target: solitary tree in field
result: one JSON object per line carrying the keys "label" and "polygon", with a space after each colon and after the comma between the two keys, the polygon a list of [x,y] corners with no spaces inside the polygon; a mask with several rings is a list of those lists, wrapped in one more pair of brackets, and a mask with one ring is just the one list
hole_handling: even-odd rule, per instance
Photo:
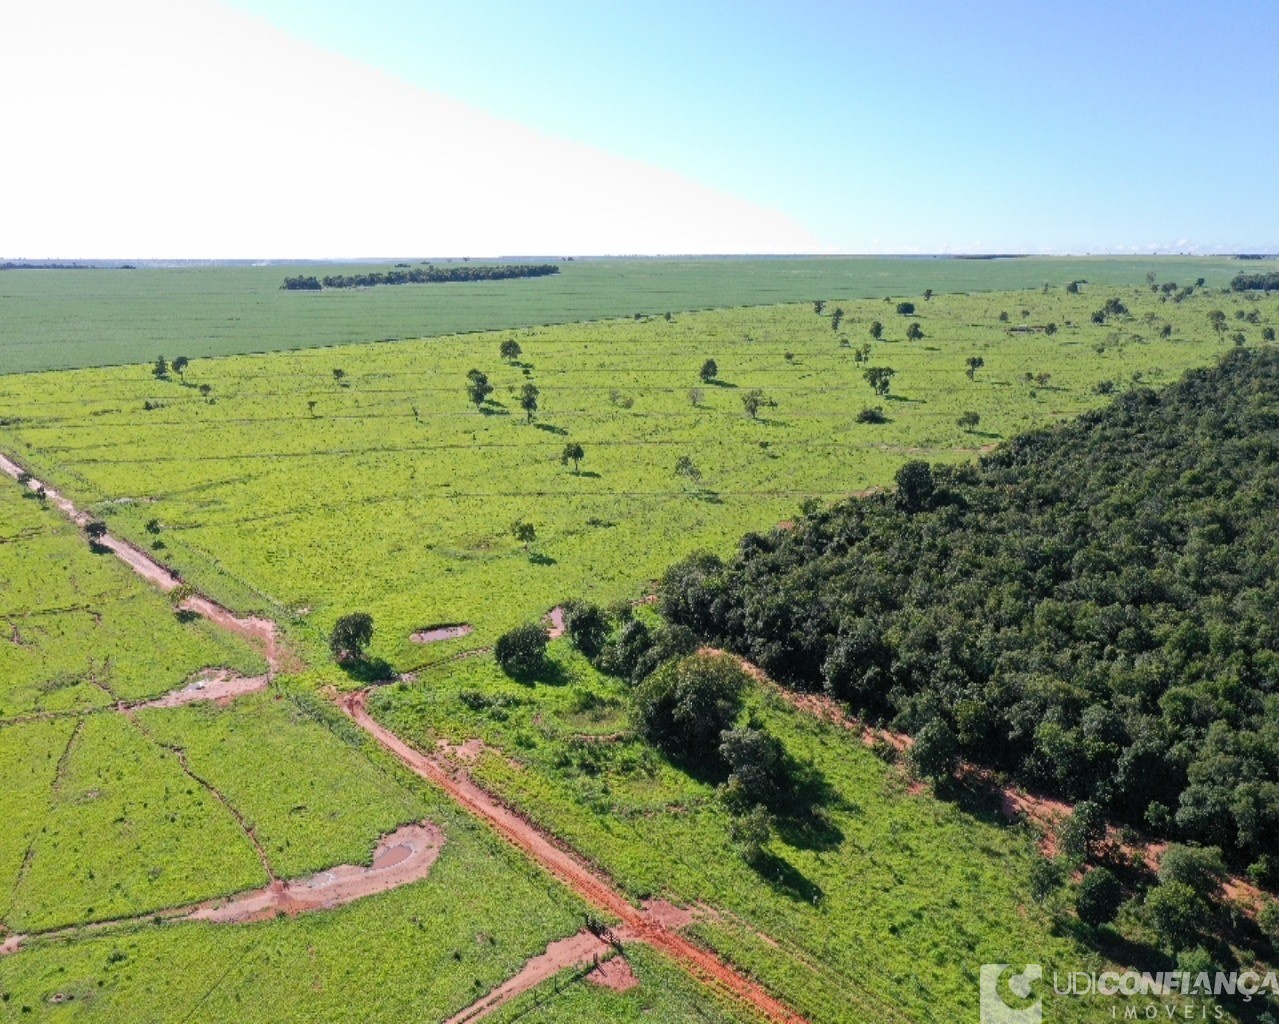
{"label": "solitary tree in field", "polygon": [[538,397],[541,391],[531,382],[523,385],[520,397],[520,404],[526,415],[526,422],[531,423],[538,409]]}
{"label": "solitary tree in field", "polygon": [[883,327],[882,323],[878,321],[873,321],[869,328],[869,334],[873,339],[878,340],[882,337]]}
{"label": "solitary tree in field", "polygon": [[914,302],[905,301],[897,304],[896,309],[897,313],[901,315],[914,315],[916,308]]}
{"label": "solitary tree in field", "polygon": [[342,368],[334,368],[332,372],[335,383],[341,385],[347,373]]}
{"label": "solitary tree in field", "polygon": [[521,347],[515,339],[511,338],[503,341],[500,346],[500,354],[502,358],[510,361],[514,361],[520,358],[522,351]]}
{"label": "solitary tree in field", "polygon": [[861,363],[868,362],[873,347],[868,343],[863,343],[854,350],[854,358],[856,363]]}
{"label": "solitary tree in field", "polygon": [[709,383],[716,379],[718,372],[718,368],[714,359],[707,359],[703,364],[699,373],[700,378],[704,383]]}
{"label": "solitary tree in field", "polygon": [[742,401],[744,409],[750,418],[756,419],[761,408],[772,404],[761,389],[753,389],[742,396]]}
{"label": "solitary tree in field", "polygon": [[971,356],[966,359],[967,368],[965,372],[970,381],[975,379],[975,375],[977,371],[984,366],[984,359],[979,356]]}
{"label": "solitary tree in field", "polygon": [[681,455],[677,461],[675,467],[675,474],[690,480],[695,483],[699,482],[702,476],[701,472],[693,461],[689,455]]}
{"label": "solitary tree in field", "polygon": [[704,396],[702,389],[694,387],[690,389],[688,393],[688,397],[691,405],[696,408],[701,406]]}
{"label": "solitary tree in field", "polygon": [[837,332],[839,329],[845,315],[844,310],[840,307],[836,307],[832,314],[831,322],[832,324],[832,329]]}
{"label": "solitary tree in field", "polygon": [[102,541],[107,533],[107,528],[106,524],[99,520],[92,520],[84,525],[84,530],[89,540],[90,548],[98,552],[102,547]]}
{"label": "solitary tree in field", "polygon": [[315,409],[317,405],[317,400],[308,400],[307,404],[308,406],[308,410],[311,416],[315,416]]}
{"label": "solitary tree in field", "polygon": [[918,322],[911,322],[906,333],[907,340],[918,340],[924,338],[924,333],[921,326]]}
{"label": "solitary tree in field", "polygon": [[1210,312],[1208,316],[1210,324],[1219,337],[1224,333],[1227,327],[1227,318],[1225,313],[1221,310],[1217,309]]}
{"label": "solitary tree in field", "polygon": [[480,411],[483,404],[488,397],[494,390],[486,375],[478,370],[472,369],[468,374],[467,392],[469,401],[476,406],[477,411]]}
{"label": "solitary tree in field", "polygon": [[813,303],[814,313],[820,316],[823,312],[826,304],[824,300],[815,300]]}
{"label": "solitary tree in field", "polygon": [[571,461],[574,466],[574,472],[576,476],[580,471],[580,463],[584,458],[584,450],[581,444],[576,442],[571,442],[565,445],[561,457],[561,464],[566,465]]}
{"label": "solitary tree in field", "polygon": [[154,376],[158,379],[163,379],[167,377],[169,372],[169,367],[165,358],[162,354],[156,360],[152,371]]}
{"label": "solitary tree in field", "polygon": [[526,552],[529,550],[529,546],[536,538],[536,530],[534,524],[518,519],[511,524],[510,531],[513,537],[519,542],[523,544]]}
{"label": "solitary tree in field", "polygon": [[924,290],[923,296],[926,301],[930,301],[934,294],[933,290],[930,288]]}
{"label": "solitary tree in field", "polygon": [[889,367],[873,367],[864,371],[863,376],[872,387],[876,394],[885,396],[889,394],[892,378],[896,372]]}
{"label": "solitary tree in field", "polygon": [[202,397],[208,399],[212,392],[212,386],[206,382],[199,385],[199,391]]}
{"label": "solitary tree in field", "polygon": [[1049,322],[1045,327],[1045,334],[1049,336],[1056,335],[1058,328],[1057,324],[1053,322]]}
{"label": "solitary tree in field", "polygon": [[1262,332],[1262,340],[1268,342],[1274,342],[1276,337],[1275,329],[1272,327],[1265,327]]}
{"label": "solitary tree in field", "polygon": [[184,379],[184,373],[189,364],[189,359],[184,356],[179,356],[173,360],[171,367],[173,371],[177,373],[180,377]]}
{"label": "solitary tree in field", "polygon": [[374,629],[372,616],[365,612],[349,613],[339,618],[332,628],[329,643],[332,654],[339,663],[356,662],[363,660],[367,646],[371,641]]}
{"label": "solitary tree in field", "polygon": [[957,421],[958,426],[967,432],[971,432],[980,424],[980,417],[978,413],[971,411],[967,411],[960,416]]}

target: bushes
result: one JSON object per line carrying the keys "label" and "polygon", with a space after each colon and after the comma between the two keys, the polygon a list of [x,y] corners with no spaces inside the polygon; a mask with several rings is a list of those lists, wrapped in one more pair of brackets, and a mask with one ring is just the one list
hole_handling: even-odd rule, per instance
{"label": "bushes", "polygon": [[340,663],[363,661],[366,647],[371,641],[374,629],[372,616],[364,611],[345,615],[337,620],[330,633],[329,644],[333,656]]}
{"label": "bushes", "polygon": [[592,661],[598,657],[608,639],[611,628],[607,614],[600,606],[588,602],[568,601],[562,606],[566,633],[574,647]]}
{"label": "bushes", "polygon": [[692,654],[665,664],[638,685],[634,694],[634,716],[636,729],[645,739],[669,753],[701,760],[714,754],[723,732],[731,729],[739,712],[748,678],[735,659],[725,654]]}
{"label": "bushes", "polygon": [[1089,871],[1082,880],[1076,894],[1076,911],[1081,921],[1094,927],[1113,921],[1123,900],[1122,888],[1118,879],[1107,868],[1101,867]]}
{"label": "bushes", "polygon": [[505,673],[514,678],[528,678],[536,675],[544,666],[548,638],[544,629],[536,623],[529,623],[513,629],[499,637],[494,648],[495,659]]}

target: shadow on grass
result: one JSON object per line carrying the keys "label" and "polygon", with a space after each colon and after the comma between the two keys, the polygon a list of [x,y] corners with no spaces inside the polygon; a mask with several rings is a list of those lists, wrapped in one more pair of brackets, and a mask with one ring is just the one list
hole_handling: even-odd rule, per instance
{"label": "shadow on grass", "polygon": [[528,559],[531,564],[542,566],[549,566],[557,564],[556,559],[548,555],[538,552],[529,553]]}
{"label": "shadow on grass", "polygon": [[703,381],[703,385],[720,388],[729,389],[735,389],[739,386],[730,382],[719,379],[713,379],[709,381]]}
{"label": "shadow on grass", "polygon": [[353,680],[368,685],[392,682],[397,678],[392,666],[383,658],[365,658],[341,663],[342,670]]}
{"label": "shadow on grass", "polygon": [[523,672],[512,672],[503,670],[507,677],[518,683],[527,686],[543,685],[554,686],[563,686],[573,681],[573,676],[558,662],[547,659],[543,659],[540,665],[534,670]]}
{"label": "shadow on grass", "polygon": [[565,436],[569,433],[567,429],[552,424],[544,423],[535,423],[533,425],[536,429],[556,435],[561,436]]}
{"label": "shadow on grass", "polygon": [[798,902],[802,902],[815,906],[820,905],[824,898],[824,892],[821,887],[811,880],[786,860],[770,851],[763,851],[750,865],[763,881],[776,892]]}
{"label": "shadow on grass", "polygon": [[601,475],[599,472],[591,470],[585,470],[585,471],[574,472],[574,476],[578,476],[593,479],[599,479]]}
{"label": "shadow on grass", "polygon": [[717,492],[707,489],[700,489],[692,492],[691,496],[696,500],[707,504],[716,505],[720,505],[724,504],[723,500]]}

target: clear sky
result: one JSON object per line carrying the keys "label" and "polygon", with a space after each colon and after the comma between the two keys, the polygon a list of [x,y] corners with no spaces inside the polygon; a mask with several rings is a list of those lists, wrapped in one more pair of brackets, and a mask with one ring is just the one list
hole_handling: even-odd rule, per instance
{"label": "clear sky", "polygon": [[0,253],[7,256],[139,256],[234,257],[735,252],[950,252],[1274,251],[1279,248],[1279,129],[1279,4],[1272,0],[1125,2],[902,0],[895,2],[498,2],[494,0],[45,0],[0,11],[0,67],[8,85],[0,182],[5,198]]}

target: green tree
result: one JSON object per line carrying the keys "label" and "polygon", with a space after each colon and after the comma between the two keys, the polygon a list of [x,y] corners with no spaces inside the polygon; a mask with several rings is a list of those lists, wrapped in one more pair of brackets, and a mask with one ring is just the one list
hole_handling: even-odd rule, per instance
{"label": "green tree", "polygon": [[694,387],[689,389],[688,396],[691,405],[695,408],[699,408],[704,400],[704,392],[699,388]]}
{"label": "green tree", "polygon": [[1123,901],[1122,887],[1118,879],[1105,867],[1099,867],[1091,870],[1084,876],[1076,893],[1076,911],[1081,921],[1093,927],[1108,923],[1114,920]]}
{"label": "green tree", "polygon": [[827,303],[823,300],[815,300],[813,303],[813,307],[815,314],[821,316]]}
{"label": "green tree", "polygon": [[1062,826],[1059,838],[1062,852],[1073,861],[1081,862],[1095,855],[1106,834],[1106,823],[1103,808],[1093,801],[1081,801],[1075,807]]}
{"label": "green tree", "polygon": [[971,433],[980,424],[980,415],[973,411],[965,411],[957,420],[957,424],[961,429]]}
{"label": "green tree", "polygon": [[749,680],[736,660],[727,654],[695,653],[667,662],[638,684],[633,696],[633,712],[637,730],[646,740],[669,752],[706,761],[717,755],[720,734],[731,728],[738,714]]}
{"label": "green tree", "polygon": [[984,358],[979,356],[969,356],[966,361],[967,368],[965,372],[970,381],[975,379],[975,375],[978,370],[984,366]]}
{"label": "green tree", "polygon": [[1151,924],[1162,940],[1175,951],[1192,947],[1198,938],[1201,924],[1208,918],[1208,907],[1190,886],[1180,882],[1162,882],[1148,892],[1144,905],[1146,914]]}
{"label": "green tree", "polygon": [[781,743],[764,729],[749,725],[744,727],[724,730],[721,734],[719,752],[731,770],[724,791],[731,804],[776,806],[786,794],[787,787],[785,751]]}
{"label": "green tree", "polygon": [[584,458],[585,453],[581,444],[576,442],[571,442],[565,445],[561,455],[561,464],[566,465],[571,461],[574,466],[574,472],[576,476],[580,471],[580,463]]}
{"label": "green tree", "polygon": [[1059,889],[1064,880],[1065,872],[1059,862],[1037,854],[1031,865],[1029,882],[1032,898],[1038,902],[1043,902]]}
{"label": "green tree", "polygon": [[592,660],[598,657],[608,640],[611,628],[608,616],[602,607],[594,603],[579,601],[571,601],[564,604],[563,611],[566,632],[571,643],[583,654]]}
{"label": "green tree", "polygon": [[695,483],[700,482],[702,475],[700,471],[690,456],[686,455],[681,455],[677,460],[674,471],[675,475],[686,478]]}
{"label": "green tree", "polygon": [[1209,312],[1208,317],[1210,325],[1219,337],[1226,331],[1228,324],[1226,314],[1221,309],[1215,309]]}
{"label": "green tree", "polygon": [[164,356],[160,355],[155,362],[152,371],[154,376],[158,379],[163,379],[167,378],[169,371],[169,366]]}
{"label": "green tree", "polygon": [[906,336],[907,340],[920,340],[925,336],[922,328],[918,322],[912,322],[907,329]]}
{"label": "green tree", "polygon": [[914,314],[916,310],[914,302],[904,301],[897,304],[896,308],[896,312],[901,315],[909,316]]}
{"label": "green tree", "polygon": [[882,323],[876,320],[871,323],[869,327],[869,334],[873,339],[878,340],[882,338],[883,327]]}
{"label": "green tree", "polygon": [[480,371],[473,369],[468,372],[467,379],[467,393],[469,401],[476,406],[477,412],[481,410],[483,404],[494,389],[485,374]]}
{"label": "green tree", "polygon": [[507,675],[514,678],[527,679],[536,675],[543,668],[548,640],[546,632],[539,624],[529,623],[514,628],[500,636],[495,644],[494,653],[497,663]]}
{"label": "green tree", "polygon": [[341,368],[333,368],[332,373],[335,383],[341,385],[347,373]]}
{"label": "green tree", "polygon": [[1268,342],[1274,342],[1276,338],[1276,333],[1274,327],[1264,327],[1262,333],[1262,340]]}
{"label": "green tree", "polygon": [[500,356],[504,359],[512,362],[519,359],[522,354],[522,349],[518,342],[512,338],[503,340],[500,346]]}
{"label": "green tree", "polygon": [[935,783],[943,782],[952,778],[959,762],[958,741],[951,726],[942,717],[934,717],[917,732],[908,754],[908,760],[913,771],[919,778]]}
{"label": "green tree", "polygon": [[934,492],[934,482],[930,466],[925,460],[909,460],[898,469],[895,478],[897,489],[897,504],[910,513],[922,511],[929,506]]}
{"label": "green tree", "polygon": [[1049,336],[1055,335],[1058,330],[1058,325],[1054,322],[1049,322],[1045,327],[1045,334]]}
{"label": "green tree", "polygon": [[532,542],[536,540],[536,530],[534,524],[517,518],[510,526],[510,533],[518,542],[523,544],[527,553]]}
{"label": "green tree", "polygon": [[893,369],[886,367],[873,367],[865,370],[863,374],[864,378],[870,384],[877,395],[885,396],[889,394],[892,378],[896,375]]}
{"label": "green tree", "polygon": [[84,531],[86,535],[90,540],[91,544],[99,544],[107,533],[107,527],[105,523],[100,520],[91,520],[84,525]]}
{"label": "green tree", "polygon": [[1227,873],[1220,848],[1214,847],[1198,847],[1176,844],[1171,844],[1160,859],[1158,874],[1161,882],[1178,882],[1189,886],[1198,894],[1206,898],[1212,897],[1219,889]]}
{"label": "green tree", "polygon": [[701,380],[705,383],[709,383],[715,380],[718,374],[718,368],[715,360],[708,358],[702,365],[699,374]]}
{"label": "green tree", "polygon": [[840,307],[836,307],[832,314],[831,323],[832,321],[832,329],[837,332],[839,329],[845,314],[844,310]]}
{"label": "green tree", "polygon": [[541,392],[532,382],[523,384],[519,400],[521,408],[525,411],[527,424],[532,422],[538,410],[538,398]]}
{"label": "green tree", "polygon": [[355,612],[340,617],[332,628],[329,640],[330,651],[339,663],[359,662],[364,660],[366,648],[371,641],[374,630],[373,616],[366,612]]}
{"label": "green tree", "polygon": [[752,389],[741,396],[744,410],[751,419],[756,419],[761,408],[773,405],[761,389]]}
{"label": "green tree", "polygon": [[203,398],[208,399],[211,394],[213,389],[211,385],[207,383],[203,383],[199,385],[199,392]]}
{"label": "green tree", "polygon": [[189,359],[184,356],[179,356],[173,360],[170,368],[180,376],[184,378],[184,373],[189,364]]}
{"label": "green tree", "polygon": [[923,296],[926,301],[930,301],[934,294],[933,289],[929,288],[924,290]]}

